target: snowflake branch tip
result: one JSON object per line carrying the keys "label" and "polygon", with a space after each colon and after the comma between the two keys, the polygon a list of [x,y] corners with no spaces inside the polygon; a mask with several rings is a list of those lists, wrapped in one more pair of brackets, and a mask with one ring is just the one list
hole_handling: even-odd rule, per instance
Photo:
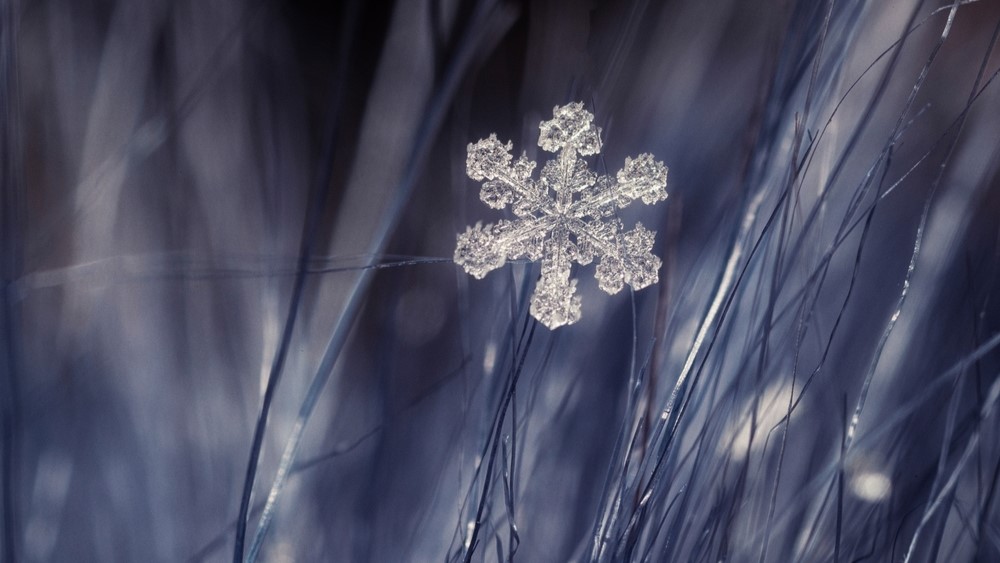
{"label": "snowflake branch tip", "polygon": [[530,314],[551,329],[577,322],[581,316],[581,298],[576,294],[577,280],[571,278],[573,263],[585,266],[598,259],[595,275],[601,290],[614,295],[627,284],[637,290],[657,283],[661,260],[652,253],[656,233],[638,223],[632,231],[624,232],[615,212],[637,200],[650,205],[666,199],[667,167],[647,153],[625,160],[624,167],[613,177],[594,174],[580,157],[598,154],[601,149],[601,129],[594,124],[594,116],[579,102],[554,108],[552,120],[540,122],[538,146],[558,156],[544,165],[538,181],[531,178],[536,164],[523,155],[514,160],[511,142],[503,143],[494,134],[468,146],[467,171],[469,177],[482,183],[480,197],[490,208],[503,209],[510,206],[517,219],[470,227],[458,236],[454,260],[477,280],[511,260],[522,258],[541,262],[541,275],[531,299]]}
{"label": "snowflake branch tip", "polygon": [[584,109],[582,102],[576,102],[561,107],[556,106],[553,111],[554,116],[552,120],[541,122],[538,145],[544,150],[554,152],[569,148],[584,156],[597,154],[601,151],[600,129],[593,124],[594,115]]}
{"label": "snowflake branch tip", "polygon": [[468,227],[465,233],[459,235],[454,257],[454,261],[465,269],[467,273],[481,280],[488,273],[504,265],[505,257],[499,251],[498,239],[493,234],[494,228],[491,224],[484,227],[480,222],[473,227]]}
{"label": "snowflake branch tip", "polygon": [[667,176],[667,168],[662,162],[654,161],[652,154],[644,153],[633,159],[627,156],[623,169],[617,173],[617,180],[620,192],[620,197],[625,199],[624,203],[640,199],[646,204],[653,204],[667,198],[666,186]]}

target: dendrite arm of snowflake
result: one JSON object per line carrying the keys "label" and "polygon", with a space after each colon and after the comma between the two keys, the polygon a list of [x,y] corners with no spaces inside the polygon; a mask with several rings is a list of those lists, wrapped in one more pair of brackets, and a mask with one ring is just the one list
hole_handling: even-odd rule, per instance
{"label": "dendrite arm of snowflake", "polygon": [[500,220],[497,224],[483,225],[479,223],[459,235],[453,260],[477,279],[481,279],[488,273],[504,265],[507,260],[526,257],[533,261],[543,258],[543,246],[547,234],[555,222],[552,215],[515,221]]}
{"label": "dendrite arm of snowflake", "polygon": [[577,322],[581,316],[581,299],[576,293],[576,280],[570,279],[572,264],[571,250],[573,246],[569,238],[569,232],[563,227],[557,226],[544,244],[544,256],[542,260],[542,273],[532,297],[530,311],[535,318],[551,329]]}
{"label": "dendrite arm of snowflake", "polygon": [[525,216],[542,209],[549,203],[544,191],[531,177],[536,164],[523,155],[514,161],[511,153],[512,145],[509,141],[506,145],[499,141],[494,133],[490,137],[468,145],[467,160],[467,173],[472,179],[483,182],[481,193],[482,202],[495,209],[501,209],[512,203],[516,215]]}
{"label": "dendrite arm of snowflake", "polygon": [[483,226],[481,222],[472,227],[468,227],[465,233],[459,234],[453,260],[465,269],[467,273],[481,280],[489,272],[502,266],[506,261],[506,257],[495,234],[493,225]]}
{"label": "dendrite arm of snowflake", "polygon": [[582,312],[580,295],[576,295],[577,280],[571,279],[567,270],[563,276],[563,272],[543,273],[536,286],[531,300],[530,313],[543,324],[551,329],[577,322],[581,317]]}
{"label": "dendrite arm of snowflake", "polygon": [[628,284],[636,291],[658,282],[658,271],[662,263],[651,251],[656,233],[647,229],[639,222],[634,229],[618,237],[619,243],[612,252],[603,254],[594,274],[600,288],[611,295],[621,290],[624,284]]}
{"label": "dendrite arm of snowflake", "polygon": [[619,196],[619,205],[626,205],[639,198],[646,204],[654,204],[667,198],[666,186],[667,178],[667,167],[661,162],[655,161],[651,154],[643,153],[634,159],[627,157],[623,168],[617,174],[617,181]]}
{"label": "dendrite arm of snowflake", "polygon": [[654,204],[667,198],[666,186],[667,176],[667,167],[661,162],[655,161],[651,154],[642,154],[634,159],[626,157],[625,166],[616,174],[616,179],[601,177],[582,188],[583,192],[580,198],[573,202],[567,214],[574,217],[607,217],[638,199],[647,204]]}
{"label": "dendrite arm of snowflake", "polygon": [[582,156],[597,154],[601,151],[600,129],[593,122],[594,116],[589,111],[585,110],[582,102],[577,102],[553,109],[554,119],[541,122],[538,145],[544,150],[555,153],[565,149],[571,149]]}

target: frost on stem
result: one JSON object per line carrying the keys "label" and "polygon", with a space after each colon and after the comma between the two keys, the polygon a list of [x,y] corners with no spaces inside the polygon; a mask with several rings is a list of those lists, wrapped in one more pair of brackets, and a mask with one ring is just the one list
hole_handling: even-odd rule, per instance
{"label": "frost on stem", "polygon": [[657,282],[661,260],[651,253],[655,233],[638,224],[626,233],[614,212],[636,200],[651,205],[666,198],[667,167],[648,154],[626,159],[624,166],[614,177],[594,175],[581,157],[598,154],[601,149],[601,130],[593,122],[594,117],[580,102],[554,108],[553,120],[541,122],[538,144],[542,149],[558,155],[543,166],[538,181],[532,178],[536,164],[523,155],[515,160],[511,154],[512,144],[500,142],[494,134],[468,146],[467,172],[472,179],[482,182],[480,197],[490,208],[501,209],[510,206],[517,219],[483,225],[479,223],[459,235],[454,260],[478,280],[513,259],[526,258],[541,262],[541,275],[531,300],[531,315],[551,329],[579,321],[581,314],[580,297],[575,294],[577,281],[571,278],[572,263],[586,265],[598,258],[595,276],[601,289],[615,295],[625,284],[641,289]]}

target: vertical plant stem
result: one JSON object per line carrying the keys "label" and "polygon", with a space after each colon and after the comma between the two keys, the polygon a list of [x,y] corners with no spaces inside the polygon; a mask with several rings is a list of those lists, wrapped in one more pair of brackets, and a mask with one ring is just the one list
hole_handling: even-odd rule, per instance
{"label": "vertical plant stem", "polygon": [[17,282],[21,266],[21,208],[23,201],[20,167],[19,94],[17,82],[17,58],[15,53],[18,16],[17,0],[4,0],[0,6],[0,111],[0,209],[0,237],[2,241],[2,325],[4,363],[2,368],[5,376],[2,392],[0,433],[2,467],[0,467],[3,531],[3,561],[17,562],[18,518],[17,494],[18,436],[20,423],[18,369],[19,348],[18,337],[19,332]]}
{"label": "vertical plant stem", "polygon": [[343,95],[348,62],[347,58],[355,27],[352,23],[357,9],[357,2],[350,2],[346,8],[348,14],[345,18],[336,80],[332,89],[329,107],[331,113],[323,144],[320,166],[312,191],[312,195],[302,235],[294,284],[280,341],[272,364],[254,431],[253,439],[246,470],[237,521],[233,558],[234,563],[242,563],[247,524],[251,498],[271,404],[279,382],[293,333],[305,284],[311,250],[316,238],[323,209],[330,194],[335,154],[335,143],[338,131],[340,100]]}

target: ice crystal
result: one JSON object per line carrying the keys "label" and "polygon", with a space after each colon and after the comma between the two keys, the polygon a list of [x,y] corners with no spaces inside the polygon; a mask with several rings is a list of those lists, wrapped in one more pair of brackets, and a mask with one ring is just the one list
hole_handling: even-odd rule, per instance
{"label": "ice crystal", "polygon": [[661,260],[651,253],[655,234],[640,223],[631,231],[624,232],[615,211],[640,198],[645,204],[653,204],[666,198],[667,167],[647,153],[627,160],[615,177],[599,176],[590,171],[582,157],[598,154],[601,149],[601,129],[593,123],[594,116],[580,102],[554,108],[554,119],[541,122],[538,144],[542,149],[558,155],[543,166],[538,180],[531,178],[536,165],[523,154],[515,160],[511,154],[512,144],[499,141],[495,134],[468,146],[467,173],[472,179],[482,182],[481,198],[490,208],[501,209],[510,206],[517,219],[499,221],[495,224],[477,224],[458,236],[454,260],[470,274],[480,279],[509,260],[524,258],[541,262],[541,276],[532,295],[530,313],[551,329],[579,321],[581,314],[580,298],[576,293],[576,280],[571,278],[572,263],[586,265],[598,258],[595,276],[601,289],[615,295],[625,284],[641,289],[657,282]]}

